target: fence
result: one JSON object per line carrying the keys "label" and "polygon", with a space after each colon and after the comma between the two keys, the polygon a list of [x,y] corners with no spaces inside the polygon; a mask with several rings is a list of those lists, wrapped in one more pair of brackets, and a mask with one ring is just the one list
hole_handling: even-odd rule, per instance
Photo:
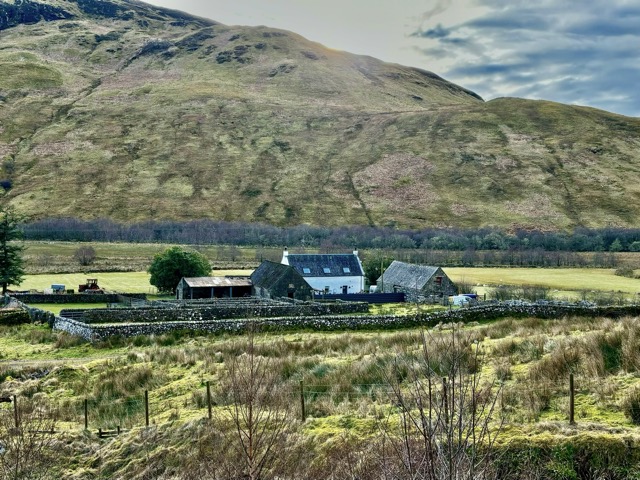
{"label": "fence", "polygon": [[[225,404],[220,393],[213,395],[210,381],[205,381],[199,388],[192,390],[190,400],[180,402],[154,395],[153,391],[145,390],[133,396],[101,402],[90,398],[45,402],[41,405],[56,425],[55,429],[42,432],[49,433],[80,430],[92,430],[101,438],[120,434],[135,428],[174,422],[187,412],[192,419],[194,413],[200,412],[202,417],[213,420],[213,409]],[[290,405],[296,405],[298,418],[304,422],[311,416],[319,417],[318,403],[326,399],[337,405],[347,403],[353,406],[364,398],[374,403],[396,404],[397,385],[385,384],[305,384],[304,380],[285,386]],[[597,380],[582,378],[577,384],[572,373],[567,379],[550,386],[554,391],[554,406],[548,408],[546,413],[562,418],[570,425],[576,425],[576,396],[591,395],[597,391]],[[0,399],[0,414],[12,415],[15,428],[20,428],[22,421],[21,404],[30,400],[14,395]],[[444,399],[446,405],[447,391],[453,389],[454,379],[442,378],[442,383],[434,382],[434,398]],[[500,385],[497,417],[508,417],[511,408],[505,398],[504,389]],[[549,384],[543,390],[523,384],[515,386],[520,394],[525,396],[540,393],[549,394]],[[580,412],[580,421],[589,421],[589,416]],[[449,407],[445,406],[445,415]]]}

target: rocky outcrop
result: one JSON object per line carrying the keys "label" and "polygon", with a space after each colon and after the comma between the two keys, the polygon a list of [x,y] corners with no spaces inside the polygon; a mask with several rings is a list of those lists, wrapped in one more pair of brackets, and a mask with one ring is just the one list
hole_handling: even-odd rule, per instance
{"label": "rocky outcrop", "polygon": [[[31,1],[27,0],[17,0],[12,4],[0,2],[0,30],[2,30],[22,24],[34,24],[43,21],[53,21],[74,18],[73,14],[59,7]],[[96,3],[104,3],[102,2],[93,2]]]}

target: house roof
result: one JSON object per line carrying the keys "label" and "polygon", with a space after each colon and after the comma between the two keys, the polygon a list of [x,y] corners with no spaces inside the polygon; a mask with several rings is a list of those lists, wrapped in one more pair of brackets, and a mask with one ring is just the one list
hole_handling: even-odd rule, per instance
{"label": "house roof", "polygon": [[252,283],[249,277],[184,277],[183,279],[188,286],[193,288],[232,287],[251,286]]}
{"label": "house roof", "polygon": [[289,264],[300,274],[304,277],[326,277],[349,276],[365,276],[357,256],[354,254],[290,254],[287,256]]}
{"label": "house roof", "polygon": [[[422,289],[439,269],[439,267],[422,265],[410,264],[398,261],[393,261],[389,267],[384,272],[382,278],[384,284],[391,285],[396,285],[414,289]],[[378,279],[378,284],[380,283],[380,279]]]}
{"label": "house roof", "polygon": [[[289,273],[300,276],[298,273],[293,267],[286,265],[269,261],[263,261],[257,269],[251,274],[251,278],[253,285],[257,287],[268,288],[274,285],[283,277]],[[306,283],[302,277],[300,280]]]}

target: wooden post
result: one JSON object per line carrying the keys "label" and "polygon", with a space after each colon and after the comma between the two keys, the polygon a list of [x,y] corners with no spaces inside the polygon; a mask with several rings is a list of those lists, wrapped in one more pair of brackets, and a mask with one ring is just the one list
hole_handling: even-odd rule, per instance
{"label": "wooden post", "polygon": [[100,427],[98,430],[98,434],[99,438],[102,438],[102,430]]}
{"label": "wooden post", "polygon": [[305,400],[304,395],[304,385],[303,380],[300,380],[300,391],[301,411],[301,417],[303,422],[307,421],[306,420]]}
{"label": "wooden post", "polygon": [[88,430],[88,401],[85,397],[84,402],[84,426],[85,430]]}
{"label": "wooden post", "polygon": [[19,418],[17,400],[17,396],[15,395],[13,395],[14,411],[14,418],[15,428],[18,429],[19,427]]}
{"label": "wooden post", "polygon": [[148,390],[145,390],[144,398],[145,408],[145,423],[146,427],[149,427],[149,413],[148,394]]}
{"label": "wooden post", "polygon": [[211,400],[210,383],[208,380],[206,383],[207,407],[208,405],[208,416],[209,420],[212,420],[212,407]]}
{"label": "wooden post", "polygon": [[119,436],[121,432],[121,429],[119,425],[117,427],[117,435]]}
{"label": "wooden post", "polygon": [[569,403],[569,423],[574,426],[575,420],[574,416],[575,410],[575,399],[574,380],[574,376],[572,372],[569,377],[570,402]]}
{"label": "wooden post", "polygon": [[443,387],[443,399],[444,413],[445,425],[448,425],[449,421],[449,413],[447,385],[447,378],[443,377],[442,381]]}

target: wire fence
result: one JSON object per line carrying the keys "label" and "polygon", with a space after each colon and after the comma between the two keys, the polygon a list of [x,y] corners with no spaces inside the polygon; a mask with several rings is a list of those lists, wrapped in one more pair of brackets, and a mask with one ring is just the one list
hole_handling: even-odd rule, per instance
{"label": "wire fence", "polygon": [[[31,411],[38,409],[54,421],[56,431],[92,430],[101,436],[117,434],[133,428],[170,423],[182,418],[212,417],[213,411],[221,407],[229,406],[229,398],[221,391],[213,392],[209,381],[199,387],[179,396],[171,396],[166,392],[144,391],[121,398],[70,398],[51,401],[42,395],[35,395],[31,398],[17,396],[1,399],[0,412],[5,418],[12,417],[17,428],[25,410]],[[522,383],[508,384],[497,382],[482,387],[490,387],[496,398],[496,414],[509,423],[510,414],[517,412],[518,423],[528,420],[533,424],[542,412],[564,419],[571,424],[576,423],[575,397],[602,396],[602,383],[598,379],[580,378],[576,380],[571,376],[561,380],[551,380],[542,386]],[[345,403],[356,403],[366,399],[372,405],[397,406],[399,397],[409,391],[406,386],[381,383],[357,384],[300,383],[288,386],[285,393],[289,405],[297,405],[299,419],[305,421],[308,416],[322,416],[327,414],[325,402],[335,405]],[[449,388],[449,396],[456,392],[466,395],[472,390],[474,396],[481,392],[469,384],[456,384],[455,380],[445,378],[431,383],[429,393],[434,403],[442,402]],[[412,384],[414,391],[426,391],[426,381],[421,385]],[[539,409],[531,415],[522,415],[522,408]],[[588,421],[588,415],[580,414],[580,421]],[[609,398],[609,407],[613,399]]]}

